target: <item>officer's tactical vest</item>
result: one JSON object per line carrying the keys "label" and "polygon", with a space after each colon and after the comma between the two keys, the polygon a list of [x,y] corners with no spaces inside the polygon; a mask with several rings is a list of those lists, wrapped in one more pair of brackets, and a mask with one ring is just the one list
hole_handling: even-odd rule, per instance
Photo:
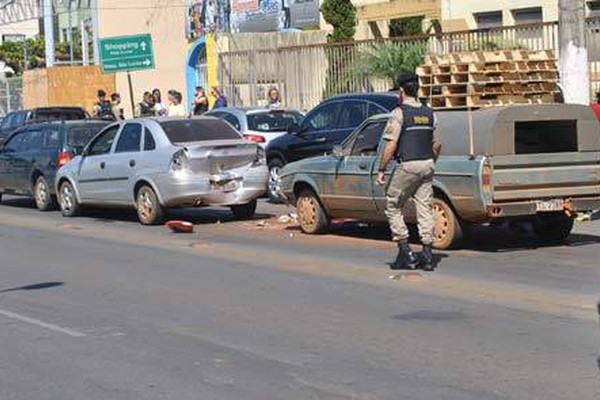
{"label": "officer's tactical vest", "polygon": [[401,161],[421,160],[425,160],[434,158],[432,147],[434,128],[434,114],[432,109],[426,106],[416,107],[406,105],[402,105],[401,108],[403,112],[403,124],[397,149],[396,158]]}

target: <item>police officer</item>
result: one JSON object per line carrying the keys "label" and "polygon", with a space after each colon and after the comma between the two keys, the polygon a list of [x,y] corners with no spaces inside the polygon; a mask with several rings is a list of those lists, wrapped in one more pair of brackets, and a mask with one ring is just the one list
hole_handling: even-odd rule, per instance
{"label": "police officer", "polygon": [[413,198],[416,207],[419,232],[423,246],[421,266],[425,271],[432,271],[435,266],[431,247],[433,240],[434,214],[431,206],[433,195],[432,182],[436,160],[441,150],[441,141],[435,133],[436,119],[433,110],[420,102],[417,98],[418,88],[418,77],[413,73],[400,76],[396,85],[399,91],[399,106],[393,110],[386,126],[383,137],[387,142],[382,156],[376,182],[382,186],[386,185],[385,172],[389,162],[396,158],[397,164],[387,188],[387,204],[386,211],[394,241],[398,243],[398,254],[395,262],[389,266],[393,269],[416,269],[419,265],[419,261],[408,246],[409,233],[401,211],[409,199]]}

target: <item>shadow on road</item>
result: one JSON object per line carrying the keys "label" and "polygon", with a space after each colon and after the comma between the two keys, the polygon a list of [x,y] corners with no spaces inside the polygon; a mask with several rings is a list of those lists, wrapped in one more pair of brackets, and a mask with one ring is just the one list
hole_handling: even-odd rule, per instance
{"label": "shadow on road", "polygon": [[[528,227],[486,226],[478,226],[468,229],[462,242],[456,249],[463,250],[471,250],[483,252],[500,252],[523,251],[541,248],[562,247],[576,247],[600,244],[600,236],[587,234],[573,233],[563,244],[554,244],[546,243],[537,238]],[[384,241],[389,241],[391,236],[389,229],[385,224],[376,225],[353,222],[334,222],[329,233],[333,235],[369,240]],[[419,243],[418,234],[416,227],[409,227],[411,234],[411,242]],[[299,227],[289,227],[288,230],[299,230]]]}
{"label": "shadow on road", "polygon": [[25,291],[40,290],[52,288],[64,285],[64,282],[44,282],[42,283],[34,284],[17,287],[10,288],[4,289],[0,289],[0,293],[5,293],[19,291]]}

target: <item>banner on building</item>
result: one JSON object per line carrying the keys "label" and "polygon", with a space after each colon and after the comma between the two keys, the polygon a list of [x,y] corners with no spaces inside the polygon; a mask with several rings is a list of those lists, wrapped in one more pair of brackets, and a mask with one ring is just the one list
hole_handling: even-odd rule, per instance
{"label": "banner on building", "polygon": [[207,33],[230,32],[234,33],[279,31],[287,29],[301,29],[318,28],[320,24],[320,0],[190,0],[188,4],[188,16],[187,35],[189,39],[194,39]]}

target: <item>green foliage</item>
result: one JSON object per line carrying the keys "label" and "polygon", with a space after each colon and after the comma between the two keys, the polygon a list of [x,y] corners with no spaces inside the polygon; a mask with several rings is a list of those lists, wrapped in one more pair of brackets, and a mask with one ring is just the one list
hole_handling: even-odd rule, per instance
{"label": "green foliage", "polygon": [[333,26],[334,30],[328,37],[328,41],[331,43],[345,42],[350,41],[353,39],[356,29],[357,20],[355,7],[350,0],[324,0],[321,7],[322,15],[326,22]]}
{"label": "green foliage", "polygon": [[[14,70],[16,75],[20,75],[26,65],[28,69],[43,66],[44,62],[44,44],[42,39],[38,38],[31,38],[26,40],[23,42],[16,42],[4,41],[0,47],[0,60],[4,61],[6,65],[10,67]],[[27,60],[24,59],[27,54]],[[27,51],[24,50],[26,46]]]}
{"label": "green foliage", "polygon": [[396,37],[413,36],[422,35],[423,33],[422,23],[424,18],[423,16],[416,16],[418,17],[413,17],[398,19],[391,19],[389,26],[389,33],[390,37]]}
{"label": "green foliage", "polygon": [[510,50],[526,50],[527,46],[517,41],[513,40],[507,40],[500,38],[498,39],[485,40],[469,44],[468,51],[487,51]]}
{"label": "green foliage", "polygon": [[394,81],[399,75],[410,72],[414,73],[417,67],[423,64],[425,54],[427,47],[426,42],[421,42],[401,43],[379,43],[369,46],[362,50],[357,64],[355,68],[355,73],[362,77],[370,77],[382,79],[388,79]]}

